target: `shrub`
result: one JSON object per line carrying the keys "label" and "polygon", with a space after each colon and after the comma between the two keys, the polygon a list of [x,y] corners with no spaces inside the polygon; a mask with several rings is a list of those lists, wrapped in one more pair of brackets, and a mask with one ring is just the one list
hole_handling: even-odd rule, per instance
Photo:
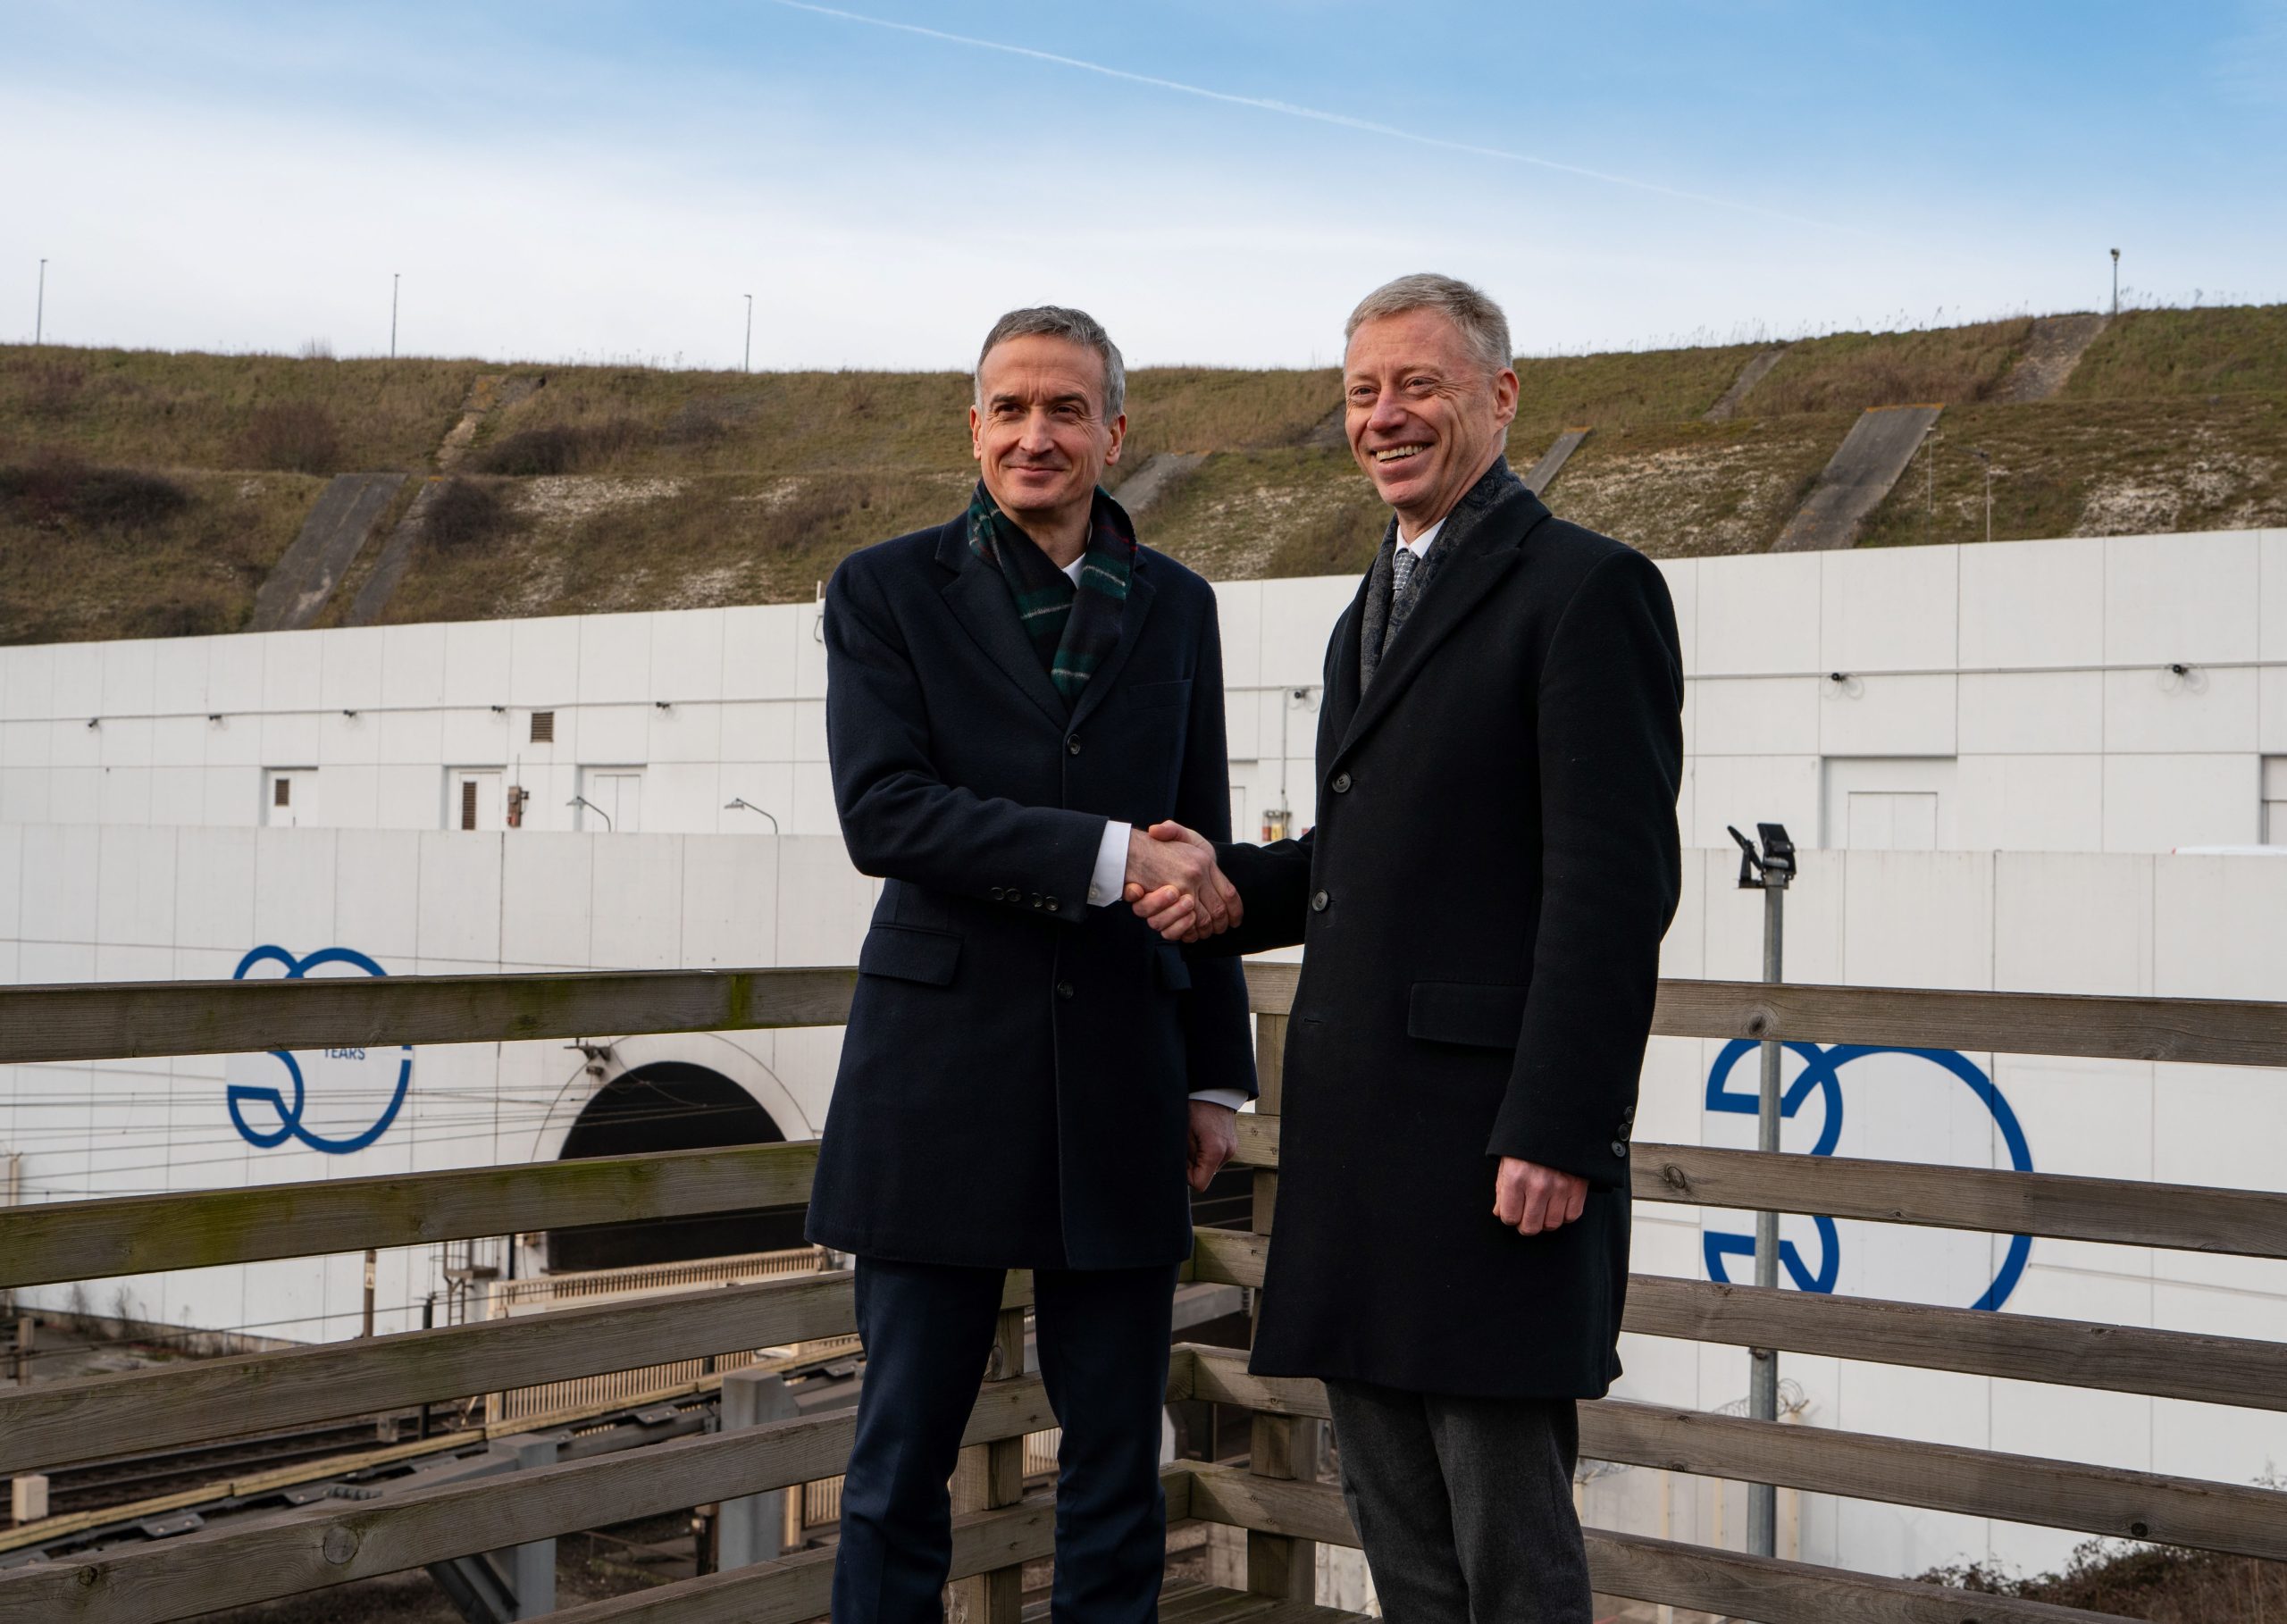
{"label": "shrub", "polygon": [[314,474],[338,472],[344,459],[339,431],[331,415],[317,403],[306,400],[282,400],[264,405],[254,413],[242,444],[249,466]]}
{"label": "shrub", "polygon": [[444,481],[427,499],[421,518],[421,535],[425,547],[437,554],[448,556],[479,550],[520,527],[523,520],[498,484],[490,481],[457,477]]}
{"label": "shrub", "polygon": [[63,361],[36,361],[27,371],[25,398],[28,414],[35,418],[52,421],[70,415],[80,406],[88,375],[83,369]]}
{"label": "shrub", "polygon": [[617,417],[593,423],[542,425],[514,431],[486,448],[479,460],[482,471],[493,474],[526,477],[565,474],[591,470],[606,465],[639,441],[644,431],[632,418]]}
{"label": "shrub", "polygon": [[55,455],[15,466],[0,467],[0,507],[17,519],[36,525],[134,530],[149,527],[178,515],[191,505],[191,496],[183,487],[163,476],[138,470],[92,465],[67,455]]}

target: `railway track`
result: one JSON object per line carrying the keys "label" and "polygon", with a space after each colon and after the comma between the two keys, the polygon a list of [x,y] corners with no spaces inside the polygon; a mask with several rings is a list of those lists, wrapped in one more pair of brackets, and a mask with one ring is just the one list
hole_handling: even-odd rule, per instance
{"label": "railway track", "polygon": [[356,1452],[419,1435],[418,1411],[399,1416],[367,1417],[322,1426],[57,1469],[49,1473],[50,1516],[62,1517],[154,1499],[180,1490]]}

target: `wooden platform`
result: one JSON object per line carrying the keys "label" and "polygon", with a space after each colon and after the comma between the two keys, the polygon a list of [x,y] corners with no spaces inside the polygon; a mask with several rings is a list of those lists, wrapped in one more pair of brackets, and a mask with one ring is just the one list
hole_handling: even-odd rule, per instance
{"label": "wooden platform", "polygon": [[1162,1624],[1351,1624],[1363,1616],[1296,1600],[1272,1598],[1185,1579],[1170,1580],[1162,1590],[1159,1615]]}

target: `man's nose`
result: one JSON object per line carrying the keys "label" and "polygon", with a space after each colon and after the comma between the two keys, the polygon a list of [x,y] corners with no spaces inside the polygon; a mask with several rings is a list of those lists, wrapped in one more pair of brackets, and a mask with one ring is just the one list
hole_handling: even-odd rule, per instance
{"label": "man's nose", "polygon": [[1050,418],[1046,413],[1036,412],[1026,414],[1019,441],[1019,448],[1028,453],[1044,452],[1053,448],[1053,439],[1050,432]]}
{"label": "man's nose", "polygon": [[1407,413],[1395,394],[1385,392],[1377,397],[1367,423],[1369,431],[1389,432],[1402,427],[1407,420]]}

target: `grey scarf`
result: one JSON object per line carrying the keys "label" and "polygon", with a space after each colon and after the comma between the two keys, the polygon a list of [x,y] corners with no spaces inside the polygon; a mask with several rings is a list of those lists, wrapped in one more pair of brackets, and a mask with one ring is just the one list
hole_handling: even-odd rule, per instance
{"label": "grey scarf", "polygon": [[1398,542],[1398,523],[1394,514],[1370,571],[1361,629],[1360,690],[1361,696],[1370,689],[1378,666],[1411,613],[1426,596],[1444,562],[1452,557],[1482,517],[1522,482],[1502,456],[1457,500],[1418,566],[1408,605],[1394,606],[1395,554]]}

